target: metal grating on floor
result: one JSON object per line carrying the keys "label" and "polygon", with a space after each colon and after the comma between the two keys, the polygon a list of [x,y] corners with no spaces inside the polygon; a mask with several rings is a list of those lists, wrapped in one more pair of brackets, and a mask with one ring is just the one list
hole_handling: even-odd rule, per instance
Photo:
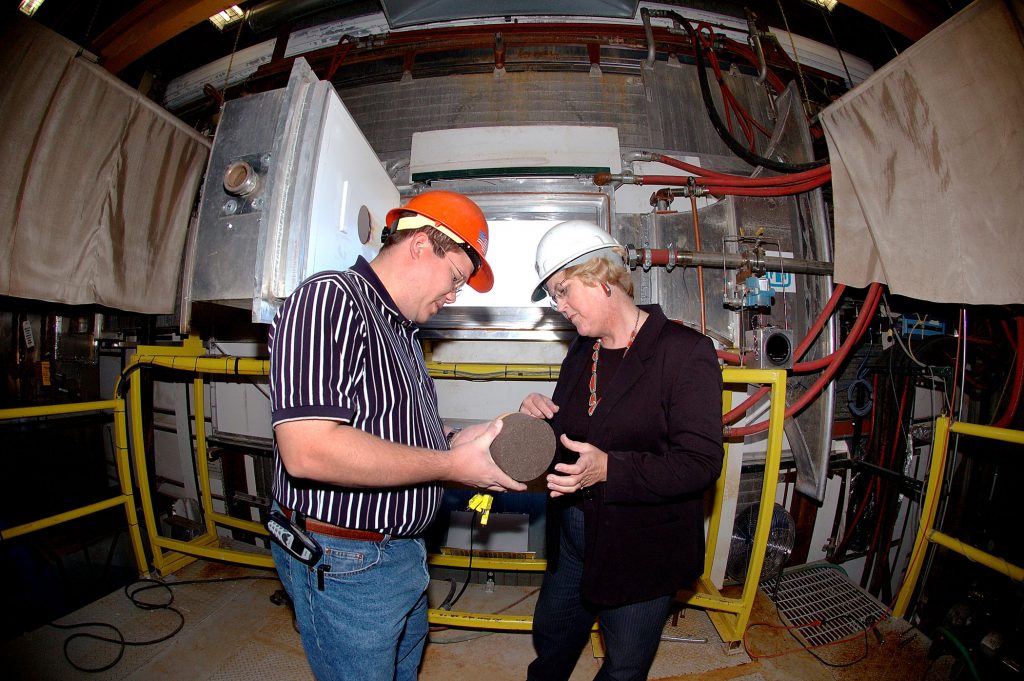
{"label": "metal grating on floor", "polygon": [[[888,609],[858,586],[850,582],[844,573],[834,568],[821,567],[803,569],[783,574],[777,588],[775,579],[761,583],[761,588],[768,595],[791,625],[801,627],[795,630],[809,645],[816,646],[847,638],[863,631],[865,627],[889,617]],[[819,620],[823,623],[819,626],[805,626]]]}

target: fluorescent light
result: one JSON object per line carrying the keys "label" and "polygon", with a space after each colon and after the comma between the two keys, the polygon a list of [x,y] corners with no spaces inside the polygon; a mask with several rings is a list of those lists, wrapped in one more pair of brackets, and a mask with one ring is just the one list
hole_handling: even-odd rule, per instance
{"label": "fluorescent light", "polygon": [[806,0],[812,4],[813,4],[823,8],[828,11],[832,11],[837,4],[838,4],[838,0]]}
{"label": "fluorescent light", "polygon": [[209,17],[209,21],[215,25],[220,31],[244,18],[245,12],[237,6],[239,5],[234,5],[222,11],[213,16]]}
{"label": "fluorescent light", "polygon": [[38,9],[42,4],[44,0],[21,0],[19,3],[19,10],[24,14],[31,17]]}

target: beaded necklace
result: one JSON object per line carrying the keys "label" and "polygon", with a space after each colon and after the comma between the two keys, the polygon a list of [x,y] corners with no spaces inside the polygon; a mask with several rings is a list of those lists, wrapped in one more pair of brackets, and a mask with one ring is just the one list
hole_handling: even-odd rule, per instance
{"label": "beaded necklace", "polygon": [[[599,337],[593,345],[592,360],[592,371],[589,385],[588,416],[592,416],[600,400],[596,395],[597,381],[597,370],[601,345],[601,341]],[[627,354],[637,335],[640,318],[640,310],[638,307],[635,323],[627,342],[625,351]]]}

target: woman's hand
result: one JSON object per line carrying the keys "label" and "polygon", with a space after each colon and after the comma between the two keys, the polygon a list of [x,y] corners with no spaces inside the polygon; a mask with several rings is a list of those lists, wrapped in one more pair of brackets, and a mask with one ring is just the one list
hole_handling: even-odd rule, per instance
{"label": "woman's hand", "polygon": [[559,408],[549,397],[540,393],[530,393],[523,401],[520,407],[519,411],[541,419],[550,419],[558,412]]}
{"label": "woman's hand", "polygon": [[552,498],[577,492],[607,479],[607,467],[608,455],[602,450],[588,443],[575,441],[562,434],[561,441],[566,448],[579,454],[579,458],[574,464],[560,463],[555,466],[555,473],[550,474],[546,477],[547,485]]}

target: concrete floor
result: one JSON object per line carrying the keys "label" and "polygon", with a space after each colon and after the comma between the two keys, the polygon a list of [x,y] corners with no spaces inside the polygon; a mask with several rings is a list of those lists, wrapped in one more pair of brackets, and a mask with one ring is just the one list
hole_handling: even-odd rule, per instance
{"label": "concrete floor", "polygon": [[[273,604],[271,596],[281,587],[271,573],[198,560],[172,576],[167,581],[219,580],[173,587],[173,607],[179,612],[135,608],[121,589],[59,620],[63,623],[104,622],[116,625],[128,641],[150,640],[170,634],[183,619],[181,631],[160,644],[125,647],[122,658],[101,674],[76,671],[63,651],[79,666],[96,668],[113,662],[121,647],[89,638],[66,641],[73,631],[46,626],[0,644],[0,669],[6,679],[96,679],[220,681],[260,678],[303,681],[312,678],[287,606]],[[649,678],[670,680],[807,681],[899,681],[948,679],[952,658],[940,658],[931,664],[927,657],[928,640],[902,620],[890,620],[877,627],[884,643],[869,635],[866,658],[848,667],[828,667],[808,653],[784,630],[759,625],[748,630],[747,650],[728,654],[704,611],[689,609],[667,635],[707,639],[706,643],[663,641]],[[528,634],[449,629],[432,632],[420,676],[421,681],[520,681],[533,651]],[[537,587],[499,585],[489,594],[480,585],[470,585],[455,608],[462,611],[531,614]],[[819,657],[839,665],[858,659],[865,651],[864,636],[854,641],[817,650]],[[601,664],[588,646],[581,657],[571,681],[591,680]],[[780,623],[772,602],[760,592],[750,622]],[[448,591],[448,582],[435,581],[431,586],[431,603],[439,602]],[[166,602],[167,592],[159,588],[142,597],[151,602]],[[105,637],[118,637],[110,629],[94,626],[86,630]]]}

